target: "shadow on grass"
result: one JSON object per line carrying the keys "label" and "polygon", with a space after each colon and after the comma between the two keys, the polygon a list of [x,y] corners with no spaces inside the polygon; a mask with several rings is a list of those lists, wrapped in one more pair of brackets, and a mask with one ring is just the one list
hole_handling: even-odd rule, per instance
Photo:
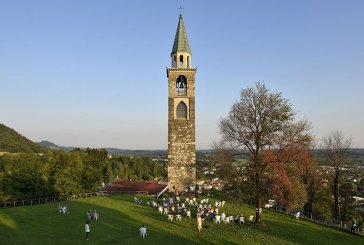
{"label": "shadow on grass", "polygon": [[[69,214],[63,215],[58,213],[58,203],[47,204],[40,206],[32,207],[30,212],[25,212],[19,208],[3,210],[9,218],[13,220],[14,225],[10,226],[0,223],[1,244],[82,244],[85,242],[84,225],[86,221],[86,213],[88,209],[95,210],[100,214],[100,220],[91,222],[90,240],[86,243],[91,244],[164,244],[172,243],[175,244],[207,244],[211,243],[204,240],[197,240],[192,237],[187,237],[186,233],[178,234],[178,230],[185,229],[182,225],[168,222],[161,216],[153,210],[147,207],[140,207],[131,202],[126,202],[124,198],[116,198],[98,197],[100,198],[87,199],[64,202],[61,205],[67,205],[70,212]],[[149,235],[144,239],[139,237],[139,227],[143,223],[147,226]]]}
{"label": "shadow on grass", "polygon": [[[227,224],[215,224],[211,221],[204,222],[204,228],[200,234],[197,230],[196,220],[182,218],[182,222],[178,221],[168,222],[167,217],[158,213],[157,209],[141,205],[136,205],[133,200],[133,196],[111,196],[76,200],[61,203],[68,206],[70,214],[63,215],[58,213],[58,203],[48,204],[24,208],[4,209],[0,210],[0,224],[1,244],[85,244],[84,225],[86,221],[86,213],[89,209],[96,210],[100,215],[100,221],[91,221],[91,228],[90,239],[86,244],[169,244],[176,245],[181,244],[185,245],[190,244],[283,244],[292,243],[319,244],[359,244],[363,243],[363,238],[351,236],[345,233],[299,220],[290,219],[283,215],[265,213],[263,217],[266,227],[257,227],[253,225]],[[238,214],[244,210],[248,216],[250,209],[245,207],[234,207],[227,205],[225,209],[227,213]],[[144,239],[139,237],[139,228],[142,223],[146,225],[149,235]]]}
{"label": "shadow on grass", "polygon": [[322,225],[312,223],[299,220],[290,219],[281,215],[279,215],[274,218],[267,218],[266,225],[265,227],[256,227],[257,230],[268,235],[278,236],[282,239],[288,242],[297,243],[302,243],[303,240],[305,244],[364,244],[364,239],[361,237],[357,237],[353,236],[346,232],[326,227]]}

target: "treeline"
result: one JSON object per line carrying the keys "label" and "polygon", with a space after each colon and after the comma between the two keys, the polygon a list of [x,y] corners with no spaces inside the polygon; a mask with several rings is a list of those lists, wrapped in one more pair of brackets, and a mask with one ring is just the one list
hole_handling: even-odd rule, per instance
{"label": "treeline", "polygon": [[54,151],[43,154],[26,153],[8,154],[0,156],[0,201],[36,198],[50,196],[56,196],[95,191],[104,183],[108,183],[117,177],[124,179],[141,180],[152,180],[156,177],[167,177],[166,167],[154,162],[149,158],[145,158],[121,156],[109,158],[106,149],[88,149],[84,150],[76,149],[70,152],[58,151]]}

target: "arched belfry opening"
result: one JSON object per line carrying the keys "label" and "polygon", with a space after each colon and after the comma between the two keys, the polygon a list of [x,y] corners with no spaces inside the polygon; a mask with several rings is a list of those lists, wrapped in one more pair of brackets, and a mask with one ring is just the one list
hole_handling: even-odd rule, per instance
{"label": "arched belfry opening", "polygon": [[184,75],[180,75],[177,79],[176,84],[176,92],[178,96],[186,96],[187,94],[187,80],[185,76]]}
{"label": "arched belfry opening", "polygon": [[173,55],[173,60],[172,67],[176,67],[177,65],[176,55]]}
{"label": "arched belfry opening", "polygon": [[183,55],[180,55],[180,68],[183,68]]}
{"label": "arched belfry opening", "polygon": [[187,119],[187,108],[186,104],[182,101],[177,105],[176,113],[177,119]]}

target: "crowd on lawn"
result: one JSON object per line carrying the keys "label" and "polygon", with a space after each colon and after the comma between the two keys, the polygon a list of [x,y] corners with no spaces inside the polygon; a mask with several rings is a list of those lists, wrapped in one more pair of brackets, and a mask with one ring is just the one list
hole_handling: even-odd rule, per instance
{"label": "crowd on lawn", "polygon": [[[228,215],[222,210],[226,202],[223,200],[210,203],[208,198],[203,198],[199,200],[196,198],[190,198],[188,197],[183,201],[177,196],[169,198],[164,198],[160,201],[151,200],[147,200],[146,205],[153,208],[156,208],[160,214],[167,216],[168,221],[181,221],[182,217],[190,219],[191,217],[191,209],[196,210],[196,214],[197,226],[198,231],[202,231],[202,224],[206,221],[210,221],[218,224],[223,223],[227,224],[230,223],[237,223],[244,224],[246,220],[242,214],[233,216],[234,215]],[[140,205],[144,202],[139,198],[134,196],[134,202]],[[247,223],[252,223],[254,216],[250,215],[247,220]]]}
{"label": "crowd on lawn", "polygon": [[[172,222],[175,218],[176,221],[182,221],[182,217],[187,219],[191,219],[191,209],[196,211],[197,231],[202,232],[203,222],[208,221],[218,224],[225,223],[225,224],[234,223],[245,224],[245,222],[249,224],[253,222],[254,215],[247,216],[247,221],[242,214],[233,216],[234,215],[228,215],[222,210],[225,204],[224,200],[213,202],[215,203],[210,203],[208,198],[203,198],[199,201],[194,197],[192,198],[186,197],[183,202],[177,195],[176,197],[164,198],[158,201],[148,199],[146,203],[147,206],[157,209],[159,214],[166,215],[168,220]],[[99,213],[95,210],[93,212],[90,208],[86,215],[87,221],[85,225],[86,240],[88,240],[90,231],[91,221],[93,220],[97,221],[100,217]],[[139,236],[145,238],[148,235],[146,226],[143,223],[139,229]],[[59,214],[68,214],[70,213],[67,206],[61,206],[59,203],[58,210]],[[353,218],[351,229],[351,233],[356,233],[357,227],[356,221]],[[134,202],[139,205],[143,205],[143,200],[137,197],[134,197]],[[298,212],[293,216],[298,220],[300,213]]]}

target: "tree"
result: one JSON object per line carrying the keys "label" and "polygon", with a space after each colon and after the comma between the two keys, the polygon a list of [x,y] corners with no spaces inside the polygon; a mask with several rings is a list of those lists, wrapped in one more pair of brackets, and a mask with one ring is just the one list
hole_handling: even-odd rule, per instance
{"label": "tree", "polygon": [[108,183],[112,181],[113,179],[113,173],[111,164],[108,162],[106,162],[103,167],[103,181],[104,183]]}
{"label": "tree", "polygon": [[321,218],[326,220],[327,221],[331,216],[332,218],[332,200],[330,192],[328,189],[328,188],[322,186],[317,193],[314,198],[313,207],[314,212]]}
{"label": "tree", "polygon": [[266,150],[263,155],[264,162],[270,162],[265,173],[267,177],[267,188],[269,196],[276,200],[276,202],[285,208],[286,212],[288,212],[293,209],[299,209],[303,207],[306,202],[308,194],[305,183],[301,177],[301,168],[303,168],[308,152],[308,141],[306,142],[298,142],[292,143],[289,147],[285,147],[277,151]]}
{"label": "tree", "polygon": [[287,170],[285,164],[270,164],[267,169],[269,170],[268,184],[269,184],[267,189],[269,196],[273,197],[276,202],[280,205],[284,207],[288,214],[292,209],[298,209],[303,207],[307,199],[307,193],[304,185],[302,181],[296,177],[289,174]]}
{"label": "tree", "polygon": [[323,140],[323,148],[328,162],[334,170],[332,178],[333,189],[334,201],[334,218],[338,220],[340,217],[339,197],[340,197],[339,191],[339,187],[341,183],[342,176],[343,170],[344,165],[348,164],[347,154],[349,150],[351,143],[351,138],[345,138],[341,131],[338,130],[333,132],[327,136]]}
{"label": "tree", "polygon": [[51,161],[50,165],[49,182],[51,183],[57,195],[67,195],[84,192],[81,185],[82,163],[82,155],[76,152],[68,153],[61,151],[57,151],[53,153],[52,163]]}
{"label": "tree", "polygon": [[223,140],[233,145],[235,149],[247,150],[248,156],[253,165],[252,171],[255,177],[256,205],[256,217],[255,221],[258,225],[262,223],[262,206],[263,188],[262,181],[265,170],[269,162],[263,160],[263,152],[268,149],[276,151],[289,146],[293,143],[307,139],[308,123],[303,121],[295,123],[295,114],[290,103],[282,97],[281,93],[275,92],[270,92],[263,83],[257,83],[256,88],[249,88],[241,90],[240,100],[234,103],[227,117],[222,119],[219,123],[219,128]]}
{"label": "tree", "polygon": [[323,174],[317,167],[312,155],[311,150],[307,149],[302,152],[300,157],[299,164],[296,164],[296,168],[298,172],[297,174],[301,179],[305,186],[307,194],[307,200],[304,206],[304,212],[307,217],[312,218],[313,212],[313,203],[315,199],[315,196],[323,182],[324,178]]}
{"label": "tree", "polygon": [[341,217],[341,221],[347,222],[348,221],[354,216],[355,216],[355,211],[354,200],[353,196],[355,195],[356,186],[351,182],[346,182],[341,185],[340,193],[341,192],[340,198],[342,202]]}
{"label": "tree", "polygon": [[213,152],[209,160],[210,166],[208,167],[212,167],[211,163],[212,164],[217,165],[215,164],[221,165],[225,165],[233,162],[234,151],[230,145],[227,145],[228,142],[220,141],[218,142],[214,141],[212,146],[213,150]]}

